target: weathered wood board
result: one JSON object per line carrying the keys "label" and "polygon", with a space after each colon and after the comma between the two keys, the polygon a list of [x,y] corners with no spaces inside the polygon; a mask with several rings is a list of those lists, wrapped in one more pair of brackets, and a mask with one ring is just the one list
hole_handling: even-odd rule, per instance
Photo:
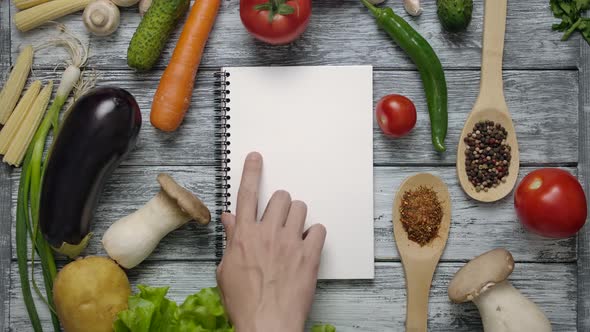
{"label": "weathered wood board", "polygon": [[[403,270],[400,263],[376,263],[376,279],[372,282],[364,281],[327,281],[319,283],[316,298],[309,323],[334,323],[338,332],[367,331],[403,331],[406,299]],[[536,264],[525,263],[517,264],[511,280],[517,288],[536,302],[545,312],[551,321],[555,331],[575,331],[576,281],[576,269],[574,264]],[[170,286],[169,296],[178,302],[183,301],[187,296],[204,287],[211,287],[215,285],[215,265],[211,262],[176,262],[158,261],[145,264],[130,272],[130,281],[134,284],[144,284],[156,286]],[[449,301],[446,289],[452,276],[462,265],[457,263],[444,263],[439,266],[434,277],[429,310],[429,326],[432,331],[482,331],[481,322],[477,310],[473,304],[454,305]],[[10,294],[12,306],[11,326],[14,331],[28,331],[28,320],[22,302],[17,269],[14,265],[12,276],[12,289]],[[50,325],[48,313],[45,309],[42,318],[46,326]]]}
{"label": "weathered wood board", "polygon": [[[528,262],[574,262],[576,258],[575,239],[555,240],[543,239],[524,231],[515,215],[512,196],[493,204],[476,203],[469,199],[460,188],[453,167],[376,167],[374,173],[375,260],[400,261],[393,238],[391,210],[394,195],[404,179],[418,172],[430,172],[440,176],[449,186],[452,202],[452,223],[448,242],[442,261],[466,261],[482,252],[498,247],[505,247],[512,251],[517,261]],[[157,173],[167,172],[181,183],[201,197],[208,206],[215,206],[215,170],[209,167],[148,167],[131,166],[118,169],[105,189],[93,226],[95,236],[88,249],[87,254],[105,254],[100,243],[101,236],[113,222],[139,208],[160,190],[156,180]],[[214,226],[200,227],[193,223],[186,226],[166,237],[149,259],[162,260],[189,260],[196,259],[213,260],[215,239]],[[13,204],[16,200],[18,173],[13,175]],[[521,174],[527,174],[533,168],[524,168]],[[572,168],[567,168],[571,173],[576,171]],[[16,256],[13,249],[13,260]]]}
{"label": "weathered wood board", "polygon": [[[213,72],[224,66],[303,65],[336,65],[369,64],[374,66],[374,100],[390,92],[409,96],[418,108],[418,125],[409,137],[397,140],[387,138],[374,126],[375,240],[376,280],[320,282],[310,322],[333,322],[340,331],[402,331],[405,317],[405,297],[403,273],[393,239],[391,223],[391,204],[396,190],[405,177],[418,172],[430,172],[441,176],[449,186],[453,203],[453,219],[449,242],[434,280],[430,308],[429,326],[432,331],[481,331],[481,321],[473,304],[453,305],[447,299],[446,288],[452,275],[465,261],[482,252],[497,247],[505,247],[512,251],[518,264],[512,279],[515,285],[539,304],[552,321],[554,331],[590,331],[590,296],[590,271],[590,228],[586,227],[579,237],[557,241],[539,238],[522,230],[513,210],[512,196],[493,204],[481,204],[468,199],[457,184],[454,165],[459,132],[477,96],[481,50],[483,0],[475,0],[473,21],[465,33],[450,34],[443,31],[437,18],[435,1],[423,1],[424,13],[420,18],[409,18],[402,9],[401,1],[388,1],[395,11],[407,19],[431,42],[445,68],[449,89],[449,121],[448,152],[442,155],[433,152],[423,89],[418,74],[410,60],[376,25],[357,0],[314,0],[312,25],[301,39],[288,46],[271,47],[253,40],[243,28],[239,18],[239,0],[223,1],[221,12],[205,52],[190,110],[181,129],[172,135],[158,132],[149,125],[149,107],[162,70],[170,56],[179,32],[174,33],[156,70],[146,73],[136,73],[126,67],[126,51],[128,43],[140,20],[135,8],[123,9],[119,32],[107,38],[91,37],[85,32],[80,15],[72,15],[60,21],[89,44],[91,51],[89,66],[100,74],[100,85],[115,85],[127,89],[136,96],[143,113],[144,121],[138,147],[115,173],[106,186],[95,220],[95,235],[87,254],[103,254],[99,241],[106,228],[114,221],[138,208],[157,192],[156,174],[168,172],[214,207],[216,160],[214,151]],[[521,153],[521,176],[538,167],[559,166],[578,176],[589,192],[590,152],[590,47],[577,36],[566,42],[560,42],[561,35],[551,31],[552,17],[546,0],[515,1],[509,2],[504,72],[507,101],[515,122]],[[187,225],[166,238],[146,263],[129,273],[133,284],[169,285],[171,297],[178,301],[201,288],[214,285],[214,227]],[[14,215],[19,172],[0,166],[0,331],[31,331],[21,295],[14,253]],[[50,26],[25,34],[18,32],[10,20],[16,10],[9,0],[0,0],[0,78],[4,78],[21,45],[28,43],[39,44],[57,33]],[[65,62],[66,54],[60,50],[40,53],[35,57],[34,78],[59,80],[60,73],[54,67]],[[339,130],[335,124],[326,124],[328,139],[330,130]],[[48,317],[44,310],[43,317],[47,325]]]}
{"label": "weathered wood board", "polygon": [[[509,71],[505,73],[506,97],[513,116],[521,151],[521,162],[526,165],[536,165],[544,163],[565,164],[575,164],[578,160],[577,129],[578,103],[578,71],[543,71]],[[124,164],[129,165],[151,166],[160,165],[213,165],[215,157],[214,114],[214,71],[201,71],[198,77],[193,100],[182,127],[173,134],[160,132],[149,124],[149,112],[152,98],[162,71],[156,71],[148,75],[135,73],[129,70],[104,70],[100,72],[100,85],[113,85],[127,89],[135,95],[143,112],[143,124],[137,148]],[[479,73],[472,71],[449,71],[447,75],[449,90],[449,133],[447,139],[448,152],[442,155],[435,152],[430,141],[430,126],[424,92],[418,73],[414,71],[385,71],[377,70],[374,74],[374,93],[375,103],[382,96],[389,93],[403,94],[414,100],[418,111],[418,123],[414,131],[407,137],[397,140],[385,137],[375,122],[374,133],[374,161],[376,165],[428,164],[433,165],[454,165],[457,145],[463,124],[476,99],[478,91]],[[59,73],[45,70],[35,70],[34,79],[59,79]],[[335,124],[327,124],[326,139],[329,139],[329,130],[339,130]]]}
{"label": "weathered wood board", "polygon": [[[8,293],[10,288],[11,252],[11,230],[12,220],[10,211],[11,209],[11,183],[10,178],[11,168],[3,164],[0,168],[0,331],[6,331],[9,327],[9,306],[10,306]],[[9,50],[11,49],[11,42],[9,25],[10,23],[10,15],[9,6],[7,1],[0,1],[0,79],[4,82],[7,73],[11,65],[11,58]]]}
{"label": "weathered wood board", "polygon": [[[590,45],[583,43],[580,49],[581,54],[580,61],[580,115],[579,126],[580,130],[579,143],[579,177],[583,184],[586,193],[590,193]],[[590,226],[587,224],[579,234],[578,239],[578,258],[577,264],[578,270],[578,294],[590,294]],[[578,318],[578,329],[582,331],[590,328],[590,297],[586,296],[580,296],[578,302],[577,308]]]}
{"label": "weathered wood board", "polygon": [[[221,11],[203,57],[203,67],[216,68],[220,66],[279,65],[371,64],[379,68],[414,69],[413,65],[407,56],[391,42],[385,33],[379,30],[367,11],[358,0],[322,0],[313,2],[313,17],[308,30],[302,37],[291,45],[274,47],[252,40],[243,27],[239,15],[239,1],[223,1]],[[548,0],[531,0],[527,1],[511,1],[508,13],[505,55],[505,67],[509,69],[576,69],[579,57],[579,40],[575,38],[567,42],[560,42],[561,34],[551,32],[551,26],[554,21],[548,7]],[[443,31],[437,17],[435,1],[423,1],[424,13],[418,18],[410,18],[404,11],[400,1],[389,1],[398,14],[408,19],[429,41],[437,52],[444,66],[448,68],[480,69],[483,20],[483,0],[475,0],[472,24],[464,34],[451,34]],[[126,52],[128,43],[140,21],[135,7],[122,12],[120,29],[113,35],[105,38],[89,37],[94,63],[105,69],[126,68]],[[40,28],[25,35],[12,28],[13,57],[20,43],[44,40],[50,28]],[[38,59],[35,65],[53,68],[63,60],[57,53]],[[80,15],[66,19],[73,32],[87,35]],[[179,35],[176,30],[158,66],[163,67],[173,52],[173,46]]]}

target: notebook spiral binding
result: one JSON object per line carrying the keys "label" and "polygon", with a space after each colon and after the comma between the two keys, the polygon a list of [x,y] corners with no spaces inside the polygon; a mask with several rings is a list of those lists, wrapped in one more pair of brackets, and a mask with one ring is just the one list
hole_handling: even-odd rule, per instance
{"label": "notebook spiral binding", "polygon": [[[226,71],[214,72],[215,82],[215,102],[217,106],[215,110],[215,137],[217,142],[215,152],[216,160],[219,164],[218,169],[219,173],[216,177],[216,205],[218,208],[215,213],[220,217],[223,212],[231,212],[229,199],[230,195],[229,191],[230,185],[228,182],[230,178],[228,174],[230,170],[229,164],[231,160],[229,156],[231,152],[228,148],[230,144],[230,126],[229,122],[230,118],[229,111],[230,96],[229,82],[230,73]],[[225,247],[225,235],[224,230],[219,217],[215,229],[216,238],[215,241],[215,255],[218,263],[221,261]]]}

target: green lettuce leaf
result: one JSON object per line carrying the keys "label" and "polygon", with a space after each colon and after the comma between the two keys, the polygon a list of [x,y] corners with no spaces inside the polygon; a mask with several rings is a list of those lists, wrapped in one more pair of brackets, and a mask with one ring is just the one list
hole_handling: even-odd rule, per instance
{"label": "green lettuce leaf", "polygon": [[139,285],[139,293],[129,297],[128,310],[119,313],[113,327],[115,332],[225,332],[233,332],[234,330],[230,323],[221,302],[221,298],[217,288],[205,288],[198,293],[188,297],[180,307],[174,302],[165,297],[168,291],[168,287],[157,288]]}
{"label": "green lettuce leaf", "polygon": [[576,6],[578,9],[579,10],[585,10],[590,9],[590,0],[576,0]]}
{"label": "green lettuce leaf", "polygon": [[167,287],[157,288],[140,285],[138,287],[140,291],[138,294],[130,296],[128,302],[128,310],[122,312],[118,314],[118,318],[113,325],[116,332],[140,332],[165,331],[164,323],[168,321],[172,321],[176,310],[177,304],[165,298],[169,288]]}
{"label": "green lettuce leaf", "polygon": [[178,331],[200,331],[231,332],[235,331],[229,322],[229,319],[222,304],[220,294],[217,288],[205,288],[196,294],[189,296],[179,308],[177,312],[178,316]]}

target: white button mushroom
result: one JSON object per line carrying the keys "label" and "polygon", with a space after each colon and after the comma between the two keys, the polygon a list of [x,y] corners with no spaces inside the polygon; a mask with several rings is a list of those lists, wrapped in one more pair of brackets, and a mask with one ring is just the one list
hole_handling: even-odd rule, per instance
{"label": "white button mushroom", "polygon": [[168,174],[161,174],[156,178],[161,187],[160,192],[140,209],[129,215],[113,223],[105,233],[102,239],[102,244],[108,255],[120,265],[129,269],[135,267],[148,257],[164,236],[193,219],[203,226],[211,221],[210,211],[199,199],[190,192],[179,185]]}
{"label": "white button mushroom", "polygon": [[111,0],[114,4],[120,7],[130,7],[138,3],[140,1],[138,0]]}
{"label": "white button mushroom", "polygon": [[524,331],[547,332],[552,331],[551,324],[543,312],[530,300],[524,296],[506,280],[513,270],[514,266],[514,261],[511,253],[504,249],[494,249],[473,259],[458,271],[449,285],[448,292],[449,298],[456,303],[472,301],[476,304],[480,313],[485,332],[520,332]]}
{"label": "white button mushroom", "polygon": [[92,34],[99,36],[107,36],[116,31],[120,23],[120,12],[118,7],[109,0],[98,0],[89,4],[85,9],[83,15],[83,20],[86,27]]}

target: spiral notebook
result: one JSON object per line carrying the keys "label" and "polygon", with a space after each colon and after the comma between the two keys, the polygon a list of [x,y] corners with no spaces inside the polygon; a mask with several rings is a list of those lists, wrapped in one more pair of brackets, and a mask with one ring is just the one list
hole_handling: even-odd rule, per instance
{"label": "spiral notebook", "polygon": [[[263,155],[264,163],[258,212],[262,213],[272,193],[280,188],[289,191],[293,199],[302,200],[308,204],[307,227],[316,223],[323,223],[328,230],[319,273],[320,279],[374,279],[373,186],[373,107],[372,66],[326,66],[321,67],[253,67],[225,68],[215,75],[218,77],[219,127],[221,169],[222,207],[230,212],[235,206],[244,160],[249,151],[258,151]],[[223,255],[223,228],[218,226],[218,259]]]}

